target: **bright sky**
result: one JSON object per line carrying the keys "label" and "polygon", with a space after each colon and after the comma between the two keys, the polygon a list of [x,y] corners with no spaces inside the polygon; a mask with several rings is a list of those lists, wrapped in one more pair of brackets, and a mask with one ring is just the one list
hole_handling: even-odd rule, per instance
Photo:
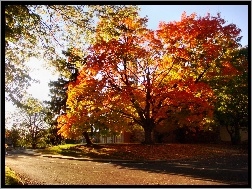
{"label": "bright sky", "polygon": [[29,88],[28,93],[31,93],[34,97],[39,99],[42,100],[48,100],[50,99],[48,95],[49,95],[49,90],[48,83],[51,81],[49,80],[53,81],[57,80],[58,76],[54,73],[53,72],[44,68],[44,64],[43,60],[39,60],[35,58],[32,58],[29,63],[29,66],[35,70],[31,73],[31,77],[40,81],[39,83],[35,83]]}
{"label": "bright sky", "polygon": [[[140,15],[143,17],[147,15],[149,19],[148,26],[151,29],[157,29],[159,22],[162,21],[168,22],[171,21],[179,21],[184,10],[187,14],[196,13],[200,16],[205,16],[208,11],[211,15],[216,16],[218,11],[221,13],[221,17],[227,21],[227,24],[233,23],[237,25],[242,31],[241,36],[243,36],[241,43],[243,47],[248,44],[248,6],[242,5],[142,5]],[[52,73],[43,67],[43,62],[35,59],[32,59],[29,64],[30,66],[36,70],[30,75],[35,79],[39,79],[41,83],[34,84],[29,88],[29,92],[36,98],[40,99],[41,101],[45,100],[49,100],[48,94],[49,94],[48,82],[51,80],[57,80],[57,76],[52,76]],[[6,111],[11,111],[13,108],[10,103],[6,103]]]}
{"label": "bright sky", "polygon": [[171,21],[180,21],[181,16],[184,11],[189,15],[195,12],[199,16],[205,16],[209,12],[213,16],[217,16],[217,13],[220,12],[222,18],[226,20],[228,24],[232,23],[238,25],[236,26],[242,30],[241,34],[242,38],[241,43],[243,46],[248,45],[248,6],[244,5],[142,5],[140,15],[143,17],[147,15],[149,19],[148,26],[151,29],[157,29],[159,22],[162,21],[168,22]]}

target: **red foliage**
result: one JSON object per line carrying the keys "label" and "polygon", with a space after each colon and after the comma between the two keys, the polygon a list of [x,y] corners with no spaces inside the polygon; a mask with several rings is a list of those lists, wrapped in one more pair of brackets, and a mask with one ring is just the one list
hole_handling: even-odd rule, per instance
{"label": "red foliage", "polygon": [[[141,126],[146,130],[152,130],[155,126],[160,124],[165,120],[169,119],[169,111],[173,114],[180,124],[189,126],[196,123],[201,125],[204,118],[212,115],[214,97],[213,92],[207,84],[201,81],[205,76],[210,77],[215,74],[218,67],[223,68],[223,74],[232,74],[236,72],[230,65],[227,52],[239,46],[235,41],[240,31],[235,25],[222,26],[226,22],[218,16],[213,18],[208,15],[204,17],[196,18],[195,14],[188,16],[184,12],[180,22],[160,23],[158,31],[152,31],[145,28],[143,30],[142,20],[137,18],[128,18],[120,24],[129,27],[127,31],[122,32],[119,37],[106,40],[101,39],[89,48],[89,54],[86,65],[82,69],[76,81],[71,83],[68,88],[68,99],[67,104],[71,110],[65,115],[58,119],[61,128],[60,132],[68,134],[70,129],[74,126],[76,131],[78,127],[87,128],[90,123],[91,117],[105,124],[112,129],[127,128],[130,120]],[[218,58],[220,66],[215,62]],[[212,74],[206,74],[209,70]]]}

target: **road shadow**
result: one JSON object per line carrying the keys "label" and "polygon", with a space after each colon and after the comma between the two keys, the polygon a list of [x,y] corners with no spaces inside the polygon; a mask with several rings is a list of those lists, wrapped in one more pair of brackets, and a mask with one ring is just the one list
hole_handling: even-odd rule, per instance
{"label": "road shadow", "polygon": [[133,169],[146,171],[152,173],[172,174],[175,175],[188,176],[196,179],[208,181],[213,181],[220,182],[224,184],[244,186],[251,187],[251,181],[248,181],[248,155],[236,155],[228,157],[203,159],[198,160],[194,159],[180,160],[176,160],[164,162],[150,162],[134,163],[112,162],[111,163],[118,168],[118,165],[122,169],[126,168],[129,169]]}

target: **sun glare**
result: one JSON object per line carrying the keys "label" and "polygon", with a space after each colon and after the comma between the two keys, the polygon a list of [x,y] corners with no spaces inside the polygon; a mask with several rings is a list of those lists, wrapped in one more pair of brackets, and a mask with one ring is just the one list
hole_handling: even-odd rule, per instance
{"label": "sun glare", "polygon": [[31,58],[29,62],[26,64],[31,68],[31,72],[30,75],[32,79],[38,80],[38,82],[32,82],[30,87],[28,88],[27,92],[33,96],[33,97],[37,98],[41,101],[45,100],[49,100],[49,90],[48,83],[51,81],[57,80],[58,77],[57,74],[52,72],[52,70],[50,70],[46,69],[45,64],[43,61],[35,58]]}

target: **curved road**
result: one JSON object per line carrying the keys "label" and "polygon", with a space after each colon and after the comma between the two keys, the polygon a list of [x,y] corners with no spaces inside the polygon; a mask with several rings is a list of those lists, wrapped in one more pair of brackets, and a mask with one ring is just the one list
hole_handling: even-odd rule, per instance
{"label": "curved road", "polygon": [[20,153],[5,155],[5,164],[21,176],[27,185],[248,185],[248,155],[234,155],[227,159],[224,158],[212,159],[197,161],[190,160],[162,162],[150,162],[146,163],[142,162],[121,162],[123,161],[115,162],[111,161],[105,162],[91,161],[79,159],[67,159],[62,157],[60,158],[51,158]]}

